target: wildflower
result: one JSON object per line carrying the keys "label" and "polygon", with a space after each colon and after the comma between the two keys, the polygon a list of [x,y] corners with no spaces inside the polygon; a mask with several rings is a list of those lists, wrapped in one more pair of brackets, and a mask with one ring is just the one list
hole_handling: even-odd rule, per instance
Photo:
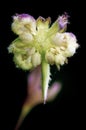
{"label": "wildflower", "polygon": [[38,66],[39,65],[41,65],[42,77],[42,93],[44,100],[44,102],[47,98],[48,84],[50,80],[50,65],[51,65],[55,64],[60,70],[60,66],[68,62],[68,57],[74,56],[73,55],[75,54],[76,50],[79,46],[77,42],[77,40],[74,34],[68,32],[64,32],[67,27],[68,19],[68,15],[66,14],[63,15],[58,17],[58,18],[51,26],[51,20],[49,16],[46,20],[42,17],[40,17],[36,20],[31,16],[27,14],[17,14],[17,15],[13,17],[12,29],[14,33],[18,34],[18,38],[12,42],[12,44],[8,47],[9,52],[14,54],[14,61],[17,67],[21,68],[24,70],[29,70],[34,68]]}

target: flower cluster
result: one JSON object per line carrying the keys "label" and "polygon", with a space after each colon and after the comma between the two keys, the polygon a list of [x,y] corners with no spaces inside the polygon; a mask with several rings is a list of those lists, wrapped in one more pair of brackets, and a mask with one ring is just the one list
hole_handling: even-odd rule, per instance
{"label": "flower cluster", "polygon": [[68,62],[68,57],[69,57],[73,56],[79,46],[77,42],[77,40],[74,34],[70,32],[65,32],[67,27],[68,21],[68,16],[66,13],[63,15],[58,17],[56,21],[51,25],[51,18],[49,17],[45,19],[42,17],[41,16],[36,20],[31,16],[27,14],[15,14],[17,15],[13,17],[12,30],[14,33],[18,35],[18,36],[12,43],[8,48],[9,52],[14,54],[14,61],[17,67],[24,69],[22,70],[27,70],[32,69],[40,65],[42,66],[42,91],[44,99],[45,101],[46,99],[48,85],[50,77],[50,70],[49,65],[56,65],[59,70],[60,68],[60,66]]}
{"label": "flower cluster", "polygon": [[13,42],[9,47],[9,52],[13,53],[14,55],[14,61],[16,64],[16,66],[25,70],[28,70],[37,66],[41,64],[42,62],[42,60],[44,60],[51,65],[56,64],[56,65],[59,69],[61,64],[62,65],[65,63],[67,63],[67,58],[73,56],[73,55],[78,47],[77,41],[75,35],[72,33],[64,32],[68,22],[68,15],[66,14],[63,15],[58,17],[58,19],[52,25],[52,26],[50,25],[51,21],[50,17],[46,19],[45,19],[42,17],[40,17],[36,20],[31,16],[27,14],[22,14],[18,15],[17,13],[17,15],[13,17],[12,30],[12,31],[18,35],[18,38],[15,40]]}

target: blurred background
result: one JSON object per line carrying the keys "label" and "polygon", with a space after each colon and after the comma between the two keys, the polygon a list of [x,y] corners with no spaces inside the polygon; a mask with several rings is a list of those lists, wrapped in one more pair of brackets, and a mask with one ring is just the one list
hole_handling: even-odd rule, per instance
{"label": "blurred background", "polygon": [[83,119],[84,111],[83,113],[84,107],[84,101],[85,97],[84,91],[85,87],[84,83],[85,83],[84,77],[85,65],[85,56],[84,52],[86,37],[84,33],[84,30],[86,30],[85,19],[86,14],[85,13],[84,3],[77,0],[67,1],[68,0],[58,1],[43,1],[21,0],[14,0],[5,2],[4,0],[0,3],[0,75],[1,101],[2,115],[1,120],[3,121],[4,125],[2,126],[2,130],[13,130],[17,121],[23,103],[26,95],[27,81],[27,76],[29,72],[25,72],[21,70],[16,68],[15,65],[12,60],[13,56],[9,54],[7,48],[10,44],[16,37],[16,36],[11,30],[12,16],[16,13],[27,13],[31,15],[35,18],[38,18],[38,16],[42,16],[42,17],[46,18],[50,16],[52,20],[52,23],[57,19],[58,15],[62,15],[66,11],[70,17],[69,18],[70,23],[67,30],[69,32],[73,32],[76,36],[80,45],[80,47],[72,58],[69,59],[69,61],[68,65],[66,65],[62,66],[60,71],[57,71],[56,67],[55,66],[51,67],[52,78],[52,82],[57,81],[61,82],[62,84],[62,89],[58,96],[56,98],[52,103],[48,103],[45,105],[41,104],[37,106],[32,110],[30,114],[28,114],[19,130],[30,130],[34,128],[35,126],[35,129],[39,129],[43,128],[44,129],[48,128],[56,129],[60,130],[63,126],[64,128],[65,129],[76,128],[82,127],[81,122]]}

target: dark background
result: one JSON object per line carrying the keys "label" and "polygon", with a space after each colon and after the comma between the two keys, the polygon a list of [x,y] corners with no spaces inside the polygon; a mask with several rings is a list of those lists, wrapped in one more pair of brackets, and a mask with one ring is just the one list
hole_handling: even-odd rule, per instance
{"label": "dark background", "polygon": [[86,39],[85,32],[86,28],[85,19],[86,13],[85,15],[85,10],[83,1],[79,2],[78,0],[70,1],[65,0],[61,1],[50,1],[46,3],[46,1],[42,1],[36,2],[38,1],[22,0],[13,0],[10,2],[9,0],[7,1],[2,1],[0,5],[0,73],[1,77],[0,75],[1,100],[1,109],[2,107],[1,115],[2,113],[1,119],[3,123],[2,130],[13,130],[17,120],[20,113],[21,107],[26,95],[26,88],[27,82],[26,80],[28,72],[25,72],[21,70],[17,69],[12,61],[12,55],[8,54],[8,52],[7,48],[10,44],[16,37],[11,30],[12,16],[16,13],[28,13],[36,18],[39,16],[46,18],[49,16],[52,18],[52,22],[53,22],[57,19],[58,15],[62,15],[65,11],[66,12],[70,15],[69,21],[71,22],[69,23],[67,31],[72,32],[77,36],[78,42],[80,44],[80,48],[78,49],[76,53],[73,57],[69,59],[69,61],[68,65],[64,65],[61,69],[60,71],[57,71],[55,66],[53,67],[52,67],[51,71],[53,75],[52,77],[53,81],[56,80],[62,82],[63,86],[62,90],[59,95],[54,101],[54,102],[46,104],[46,105],[41,104],[34,108],[31,112],[26,118],[21,127],[20,130],[30,130],[34,128],[35,126],[35,129],[42,129],[40,128],[46,129],[46,127],[59,130],[63,127],[64,129],[68,129],[75,128],[77,129],[83,126],[82,122],[84,121],[84,98],[85,100],[84,93],[85,87],[84,83],[85,83],[84,77],[85,67],[85,49],[84,51]]}

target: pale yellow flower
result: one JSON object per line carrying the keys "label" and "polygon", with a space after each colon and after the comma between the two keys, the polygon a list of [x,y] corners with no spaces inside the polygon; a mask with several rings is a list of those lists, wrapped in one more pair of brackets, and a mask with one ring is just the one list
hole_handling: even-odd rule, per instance
{"label": "pale yellow flower", "polygon": [[65,64],[68,60],[68,57],[70,57],[74,55],[76,51],[76,50],[79,46],[77,42],[77,40],[74,34],[66,32],[65,31],[67,27],[68,20],[68,16],[66,13],[63,15],[58,17],[58,18],[51,26],[51,20],[49,16],[46,20],[42,17],[40,17],[36,20],[31,16],[27,14],[22,14],[14,16],[13,19],[12,28],[13,32],[17,34],[18,36],[18,38],[12,42],[12,44],[8,47],[9,52],[14,54],[14,61],[16,65],[18,68],[22,68],[24,70],[29,70],[34,68],[41,64],[42,68],[42,91],[44,100],[46,100],[47,96],[48,85],[50,78],[50,65],[54,65],[55,64],[60,70],[60,66]]}

